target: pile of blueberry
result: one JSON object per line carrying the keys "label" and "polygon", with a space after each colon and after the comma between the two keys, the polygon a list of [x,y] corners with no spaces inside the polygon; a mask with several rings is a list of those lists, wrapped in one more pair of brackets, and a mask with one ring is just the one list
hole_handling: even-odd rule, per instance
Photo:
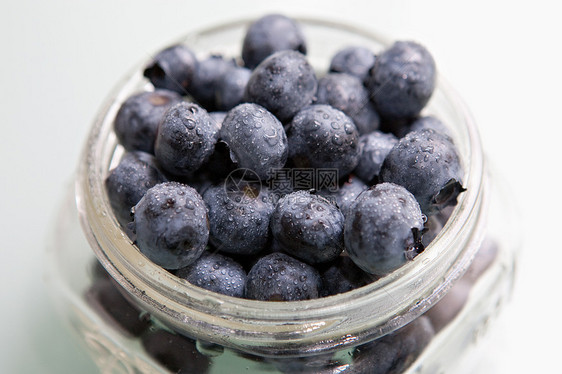
{"label": "pile of blueberry", "polygon": [[423,46],[413,42],[397,42],[376,55],[362,46],[350,46],[334,55],[328,72],[316,72],[306,59],[307,46],[303,32],[295,21],[282,15],[268,15],[254,22],[247,31],[239,60],[218,55],[198,57],[185,45],[174,45],[159,52],[143,71],[155,90],[132,95],[123,103],[114,121],[114,130],[126,153],[104,182],[115,216],[139,249],[148,259],[195,285],[225,295],[270,301],[305,300],[350,291],[386,275],[418,256],[444,223],[462,188],[463,172],[454,142],[446,127],[435,117],[419,115],[433,94],[436,78],[435,60]]}

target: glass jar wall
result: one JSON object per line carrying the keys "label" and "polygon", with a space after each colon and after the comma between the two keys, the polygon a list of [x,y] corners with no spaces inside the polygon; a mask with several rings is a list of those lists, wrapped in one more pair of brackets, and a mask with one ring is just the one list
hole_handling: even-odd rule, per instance
{"label": "glass jar wall", "polygon": [[[227,297],[193,286],[147,260],[134,246],[113,215],[104,188],[104,180],[123,154],[113,131],[113,120],[122,102],[133,93],[152,88],[142,76],[142,63],[117,87],[93,125],[78,170],[75,189],[62,209],[50,250],[53,287],[60,310],[103,372],[166,372],[163,364],[174,370],[184,367],[185,372],[337,372],[372,373],[375,367],[383,367],[380,351],[427,332],[424,324],[431,322],[431,331],[416,344],[423,349],[412,349],[380,372],[436,373],[468,368],[477,352],[481,338],[509,296],[512,286],[517,243],[512,239],[509,209],[487,168],[474,122],[454,91],[441,78],[427,109],[448,125],[462,158],[466,188],[446,224],[426,250],[404,266],[371,284],[343,294],[313,300],[294,302],[265,302]],[[327,71],[331,56],[341,48],[351,45],[363,45],[377,52],[389,43],[383,38],[350,26],[316,20],[300,20],[309,47],[307,58],[319,73]],[[215,52],[234,57],[239,55],[247,22],[235,22],[188,35],[182,40],[201,57]]]}

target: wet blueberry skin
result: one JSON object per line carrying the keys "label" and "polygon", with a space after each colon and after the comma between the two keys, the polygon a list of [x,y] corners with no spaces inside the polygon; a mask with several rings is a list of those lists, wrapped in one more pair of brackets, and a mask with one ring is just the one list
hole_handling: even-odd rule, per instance
{"label": "wet blueberry skin", "polygon": [[220,135],[221,139],[227,144],[230,150],[232,161],[238,164],[239,168],[249,169],[258,175],[260,179],[266,180],[270,174],[271,170],[281,168],[285,165],[288,155],[288,143],[286,134],[282,124],[276,117],[264,108],[256,104],[250,103],[243,103],[229,111],[223,122]]}
{"label": "wet blueberry skin", "polygon": [[434,130],[448,137],[451,142],[453,142],[452,137],[450,131],[447,127],[441,120],[434,116],[429,115],[427,116],[421,116],[415,119],[409,126],[405,128],[406,132],[400,137],[402,137],[408,132],[414,131],[418,131],[429,128]]}
{"label": "wet blueberry skin", "polygon": [[178,176],[187,176],[201,167],[209,158],[214,151],[215,145],[218,139],[217,127],[213,122],[206,110],[194,103],[182,102],[173,106],[166,112],[158,129],[155,144],[155,155],[160,166],[169,173]]}
{"label": "wet blueberry skin", "polygon": [[276,116],[281,122],[286,123],[301,109],[313,102],[317,88],[317,79],[312,67],[307,61],[304,55],[295,51],[280,51],[269,56],[254,69],[246,86],[244,101],[255,103],[264,107]]}
{"label": "wet blueberry skin", "polygon": [[213,111],[217,109],[216,102],[216,90],[224,75],[231,68],[236,67],[236,63],[234,59],[227,59],[219,55],[212,55],[205,59],[200,61],[197,71],[195,73],[190,93],[198,103],[208,111]]}
{"label": "wet blueberry skin", "polygon": [[158,127],[166,111],[173,105],[181,101],[181,96],[172,91],[158,89],[153,92],[143,92],[129,97],[121,106],[114,120],[114,129],[119,141],[127,151],[133,151],[137,150],[154,154],[154,144]]}
{"label": "wet blueberry skin", "polygon": [[368,273],[383,276],[398,268],[414,257],[420,249],[416,233],[422,232],[424,221],[419,205],[412,194],[403,187],[392,183],[381,183],[360,194],[350,208],[346,217],[344,237],[347,252],[356,265]]}
{"label": "wet blueberry skin", "polygon": [[274,203],[268,190],[263,187],[258,190],[249,185],[241,188],[240,195],[233,191],[227,191],[224,184],[208,188],[203,197],[209,211],[210,231],[210,243],[218,250],[225,253],[244,255],[257,254],[265,249],[270,238],[269,221],[274,209]]}
{"label": "wet blueberry skin", "polygon": [[359,78],[348,74],[340,73],[329,73],[321,78],[318,82],[317,97],[316,104],[327,104],[342,111],[352,119],[360,134],[366,134],[378,129],[380,120],[374,106],[369,98],[369,93]]}
{"label": "wet blueberry skin", "polygon": [[369,188],[369,186],[356,176],[351,174],[339,187],[336,191],[321,190],[317,193],[324,197],[337,205],[345,217],[349,208],[360,193]]}
{"label": "wet blueberry skin", "polygon": [[320,275],[313,267],[282,253],[274,253],[263,257],[254,265],[248,274],[246,285],[246,297],[252,299],[264,301],[292,301],[313,299],[318,297],[321,284]]}
{"label": "wet blueberry skin", "polygon": [[189,91],[196,71],[198,67],[198,61],[195,55],[191,49],[184,45],[173,45],[159,52],[145,68],[143,75],[151,81],[155,88],[167,89],[176,92],[181,95],[186,95]]}
{"label": "wet blueberry skin", "polygon": [[335,260],[321,273],[322,281],[322,287],[320,293],[322,297],[333,295],[350,291],[370,283],[377,278],[362,271],[359,267],[358,268],[348,256],[340,256]]}
{"label": "wet blueberry skin", "polygon": [[429,215],[435,214],[450,205],[456,205],[458,195],[465,190],[462,186],[463,172],[456,147],[447,137],[431,129],[425,129],[420,131],[410,132],[396,144],[386,157],[381,168],[380,175],[380,180],[402,185],[416,197],[424,214]]}
{"label": "wet blueberry skin", "polygon": [[378,56],[367,80],[367,86],[371,94],[371,97],[380,116],[387,119],[407,119],[416,117],[428,102],[435,88],[436,76],[436,68],[435,63],[431,55],[424,47],[417,43],[408,41],[401,41],[395,43]]}
{"label": "wet blueberry skin", "polygon": [[360,158],[359,135],[358,130],[351,119],[341,111],[328,105],[316,104],[306,107],[297,113],[289,125],[288,136],[290,156],[297,167],[304,168],[322,168],[337,169],[339,179],[345,178],[356,166]]}
{"label": "wet blueberry skin", "polygon": [[321,196],[312,194],[308,191],[298,191],[281,197],[271,217],[270,224],[272,235],[282,246],[286,252],[295,257],[310,264],[316,264],[328,262],[337,258],[344,248],[343,238],[344,228],[344,216],[336,205]]}
{"label": "wet blueberry skin", "polygon": [[211,291],[234,297],[243,297],[246,278],[246,273],[241,265],[230,258],[216,253],[205,251],[195,262],[182,269],[177,270],[175,275],[195,285]]}
{"label": "wet blueberry skin", "polygon": [[249,69],[242,67],[232,67],[225,71],[225,72],[221,79],[218,81],[215,93],[215,99],[218,110],[227,111],[231,109],[242,102],[245,89],[251,74]]}
{"label": "wet blueberry skin", "polygon": [[203,374],[209,371],[210,362],[208,358],[197,350],[195,342],[188,338],[165,330],[156,330],[150,332],[142,337],[142,344],[145,350],[149,355],[163,366],[172,372],[184,374],[199,373]]}
{"label": "wet blueberry skin", "polygon": [[126,153],[115,169],[111,170],[105,181],[105,186],[108,197],[114,213],[119,223],[123,226],[132,221],[132,217],[131,208],[144,196],[148,189],[159,183],[165,182],[167,179],[160,170],[153,155],[139,151]]}
{"label": "wet blueberry skin", "polygon": [[152,187],[133,209],[134,213],[134,226],[137,237],[136,243],[140,251],[152,261],[166,269],[174,270],[187,266],[196,260],[206,248],[209,234],[209,225],[206,206],[202,198],[192,187],[176,182],[165,182]]}
{"label": "wet blueberry skin", "polygon": [[294,50],[306,55],[306,42],[298,24],[293,20],[283,15],[277,14],[270,14],[259,19],[250,25],[243,41],[242,54],[242,58],[246,67],[253,69],[261,62],[270,55],[276,52],[286,50]]}
{"label": "wet blueberry skin", "polygon": [[370,70],[374,64],[376,58],[374,54],[367,48],[359,46],[350,46],[338,51],[333,57],[331,61],[329,70],[332,72],[346,73],[358,77],[363,83],[368,76]]}
{"label": "wet blueberry skin", "polygon": [[377,131],[375,131],[368,134],[362,135],[359,139],[361,154],[358,164],[354,171],[354,173],[362,179],[365,183],[372,184],[378,182],[379,173],[385,158],[398,141],[398,140],[394,135]]}

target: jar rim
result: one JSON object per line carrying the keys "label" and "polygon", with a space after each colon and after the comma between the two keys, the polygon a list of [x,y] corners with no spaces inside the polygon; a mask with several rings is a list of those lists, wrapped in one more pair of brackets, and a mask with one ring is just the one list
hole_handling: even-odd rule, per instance
{"label": "jar rim", "polygon": [[[116,157],[118,145],[113,129],[113,120],[121,104],[143,81],[140,64],[114,91],[94,122],[81,158],[76,183],[76,201],[83,229],[97,258],[111,275],[143,308],[160,320],[181,333],[225,346],[266,355],[300,355],[356,345],[383,335],[400,327],[430,308],[467,268],[479,245],[478,239],[485,223],[483,212],[485,203],[484,162],[477,128],[466,106],[448,83],[439,75],[435,91],[453,111],[458,121],[455,125],[462,139],[460,146],[465,172],[465,191],[459,197],[457,206],[436,239],[416,258],[390,274],[368,285],[345,293],[306,301],[268,302],[231,297],[205,290],[180,279],[146,259],[131,242],[114,217],[104,186],[105,177]],[[343,23],[309,18],[296,18],[306,28],[325,28],[359,35],[382,45],[389,45],[388,39],[373,32]],[[252,20],[245,19],[227,23],[190,33],[179,41],[187,42],[235,28],[245,28]],[[432,279],[426,283],[420,284],[419,279]]]}

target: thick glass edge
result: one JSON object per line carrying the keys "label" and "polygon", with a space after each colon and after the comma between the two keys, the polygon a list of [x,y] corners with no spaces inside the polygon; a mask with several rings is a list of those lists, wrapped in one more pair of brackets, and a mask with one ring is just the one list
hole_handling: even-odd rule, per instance
{"label": "thick glass edge", "polygon": [[[459,204],[438,240],[412,262],[374,284],[343,294],[320,299],[298,302],[272,303],[232,298],[206,291],[182,281],[145,259],[131,244],[113,217],[103,186],[103,169],[108,163],[107,147],[101,141],[110,136],[112,117],[129,89],[138,84],[138,68],[114,91],[95,122],[83,153],[77,180],[77,203],[83,228],[96,255],[112,276],[146,308],[181,330],[182,323],[193,323],[189,330],[207,337],[227,329],[233,333],[227,340],[217,339],[224,345],[248,344],[238,340],[250,340],[262,336],[268,344],[300,347],[310,339],[333,334],[333,330],[348,329],[349,339],[336,344],[328,339],[325,344],[332,346],[356,344],[394,330],[420,314],[436,301],[453,280],[460,276],[469,263],[477,248],[460,251],[451,269],[440,281],[441,286],[428,295],[424,294],[420,301],[395,312],[384,314],[384,318],[367,321],[358,316],[375,300],[387,299],[402,288],[410,286],[424,269],[424,262],[435,260],[433,254],[441,253],[452,245],[463,247],[481,226],[482,215],[473,209],[482,209],[483,192],[482,188],[483,161],[479,137],[473,120],[466,107],[446,82],[439,78],[438,88],[446,93],[452,104],[461,114],[466,124],[470,152],[465,184],[469,187],[459,200]],[[379,40],[378,34],[339,23],[306,18],[299,21],[317,26],[337,28]],[[189,34],[182,41],[212,32],[246,25],[249,21],[243,20]],[[144,262],[142,271],[137,265]]]}

